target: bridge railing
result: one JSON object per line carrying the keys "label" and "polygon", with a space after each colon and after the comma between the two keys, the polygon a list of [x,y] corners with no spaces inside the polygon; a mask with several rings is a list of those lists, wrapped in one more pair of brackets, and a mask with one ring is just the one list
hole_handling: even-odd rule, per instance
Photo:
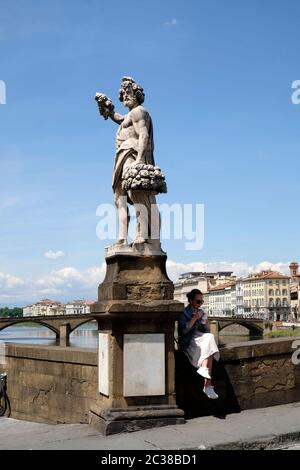
{"label": "bridge railing", "polygon": [[208,319],[209,318],[217,320],[240,320],[261,320],[261,321],[265,319],[260,316],[250,316],[239,314],[241,315],[222,316],[213,315],[209,315]]}

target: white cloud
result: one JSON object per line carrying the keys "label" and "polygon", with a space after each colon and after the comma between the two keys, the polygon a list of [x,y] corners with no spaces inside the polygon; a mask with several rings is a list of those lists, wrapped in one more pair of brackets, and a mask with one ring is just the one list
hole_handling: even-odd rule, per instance
{"label": "white cloud", "polygon": [[54,270],[45,276],[36,281],[37,292],[45,292],[46,289],[49,295],[52,291],[52,294],[59,295],[66,299],[70,300],[75,297],[88,297],[93,298],[97,297],[97,290],[99,283],[103,281],[106,269],[105,262],[99,267],[92,267],[82,270],[72,267],[68,267],[58,270]]}
{"label": "white cloud", "polygon": [[91,267],[82,270],[72,267],[68,267],[58,270],[53,270],[44,276],[36,279],[28,279],[24,280],[8,274],[0,273],[0,305],[16,304],[21,305],[32,303],[47,297],[62,301],[67,301],[76,298],[96,299],[98,285],[103,281],[106,269],[105,262],[99,267]]}
{"label": "white cloud", "polygon": [[168,260],[167,263],[167,268],[169,276],[173,281],[177,280],[180,274],[197,271],[202,272],[231,271],[237,276],[240,277],[246,276],[254,272],[259,272],[263,270],[272,270],[281,272],[285,274],[289,274],[289,263],[277,262],[279,263],[273,263],[266,261],[260,263],[256,265],[251,265],[245,262],[229,262],[223,261],[219,262],[207,263],[195,262],[186,264],[173,262]]}
{"label": "white cloud", "polygon": [[103,281],[106,267],[104,262],[101,267],[92,267],[82,270],[72,267],[68,267],[58,270],[54,270],[45,276],[36,281],[36,289],[39,294],[46,293],[48,295],[59,295],[64,299],[70,300],[75,297],[88,297],[95,298],[97,295],[97,288],[99,283]]}
{"label": "white cloud", "polygon": [[1,291],[5,291],[7,289],[13,289],[24,285],[24,281],[21,279],[17,277],[7,274],[5,274],[0,272],[0,287]]}
{"label": "white cloud", "polygon": [[[41,277],[36,279],[24,279],[8,274],[0,273],[0,304],[19,304],[23,305],[37,301],[47,297],[62,301],[66,301],[78,298],[96,299],[98,285],[103,281],[106,270],[106,264],[105,262],[100,266],[94,266],[84,269],[80,269],[72,267],[67,267],[57,270],[53,270]],[[234,262],[229,262],[223,261],[219,262],[207,263],[196,262],[190,263],[179,263],[168,259],[167,264],[167,271],[170,279],[175,282],[182,273],[193,271],[204,271],[208,272],[225,271],[233,271],[236,276],[246,276],[250,273],[268,269],[279,271],[285,274],[289,274],[289,263],[280,262],[274,263],[268,261],[264,261],[256,265],[252,265],[242,261]]]}
{"label": "white cloud", "polygon": [[173,18],[173,19],[164,23],[164,26],[177,26],[178,22],[179,21],[175,18]]}
{"label": "white cloud", "polygon": [[1,201],[0,202],[0,210],[6,209],[14,206],[19,203],[19,198],[15,197],[8,197]]}
{"label": "white cloud", "polygon": [[61,258],[65,256],[65,254],[64,252],[59,250],[55,252],[51,250],[47,252],[43,255],[48,259],[50,259],[55,260]]}

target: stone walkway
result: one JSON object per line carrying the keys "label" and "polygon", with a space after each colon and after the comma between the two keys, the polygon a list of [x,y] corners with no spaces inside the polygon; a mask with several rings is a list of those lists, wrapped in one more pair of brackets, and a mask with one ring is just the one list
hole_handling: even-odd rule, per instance
{"label": "stone walkway", "polygon": [[8,418],[0,418],[0,449],[79,449],[116,450],[158,450],[235,449],[268,449],[273,448],[300,449],[300,402],[291,404],[252,410],[247,410],[237,414],[228,415],[225,420],[212,417],[203,417],[190,420],[185,424],[145,430],[127,434],[122,434],[105,437],[87,425],[78,424],[68,425],[52,425],[20,421]]}

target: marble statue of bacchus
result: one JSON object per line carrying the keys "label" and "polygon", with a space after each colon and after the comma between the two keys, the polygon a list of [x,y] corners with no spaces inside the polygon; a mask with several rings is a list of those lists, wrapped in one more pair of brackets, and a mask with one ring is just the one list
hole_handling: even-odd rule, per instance
{"label": "marble statue of bacchus", "polygon": [[129,110],[128,114],[122,115],[116,112],[110,99],[102,93],[97,93],[95,98],[98,104],[100,113],[105,119],[109,118],[119,125],[116,137],[116,152],[112,184],[115,200],[115,204],[118,211],[119,221],[119,236],[118,245],[127,245],[129,214],[127,203],[135,205],[137,224],[133,245],[146,243],[154,240],[159,240],[159,230],[160,222],[159,213],[156,202],[156,194],[160,192],[166,192],[166,185],[159,167],[155,166],[153,153],[154,149],[152,118],[143,105],[145,95],[142,87],[131,77],[123,77],[119,94],[119,99]]}

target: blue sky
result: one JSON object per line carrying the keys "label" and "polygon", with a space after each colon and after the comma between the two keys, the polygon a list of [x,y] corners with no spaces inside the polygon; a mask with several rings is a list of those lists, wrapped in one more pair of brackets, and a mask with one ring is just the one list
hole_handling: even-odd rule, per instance
{"label": "blue sky", "polygon": [[[96,209],[99,204],[112,202],[111,178],[114,154],[115,124],[100,119],[93,97],[96,91],[105,92],[112,98],[118,110],[123,111],[118,95],[120,80],[125,75],[133,76],[145,88],[146,96],[145,105],[154,120],[155,158],[166,174],[169,193],[158,198],[160,203],[203,203],[205,207],[205,244],[201,251],[187,251],[183,240],[166,240],[163,247],[168,252],[170,273],[174,279],[180,272],[191,269],[233,268],[239,275],[268,264],[286,271],[289,260],[300,260],[299,243],[300,222],[297,216],[300,144],[299,139],[300,107],[291,102],[293,80],[299,80],[300,4],[297,0],[226,0],[147,1],[53,0],[47,3],[36,0],[0,0],[0,80],[5,81],[7,89],[6,105],[0,105],[0,305],[27,303],[44,296],[65,299],[75,296],[95,297],[97,280],[103,276],[104,247],[107,243],[96,238]],[[44,255],[49,252],[61,252],[65,255],[52,260]]]}

